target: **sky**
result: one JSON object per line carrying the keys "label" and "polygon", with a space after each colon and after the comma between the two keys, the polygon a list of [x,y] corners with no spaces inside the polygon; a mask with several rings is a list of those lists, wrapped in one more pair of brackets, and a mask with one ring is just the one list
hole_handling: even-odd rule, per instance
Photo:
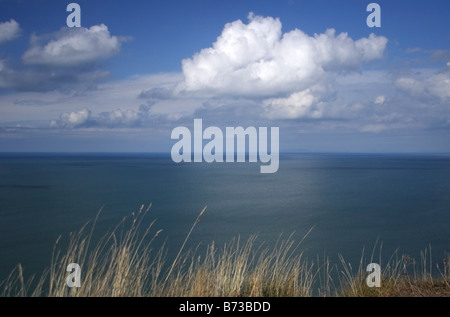
{"label": "sky", "polygon": [[[450,153],[450,2],[446,0],[423,1],[307,0],[177,0],[128,1],[79,0],[81,27],[68,27],[67,22],[69,1],[39,0],[0,0],[0,152],[169,152],[176,141],[170,139],[173,129],[182,126],[192,129],[195,118],[202,119],[204,127],[280,127],[280,151],[308,152],[409,153]],[[380,4],[380,27],[369,27],[367,6],[373,2]]]}

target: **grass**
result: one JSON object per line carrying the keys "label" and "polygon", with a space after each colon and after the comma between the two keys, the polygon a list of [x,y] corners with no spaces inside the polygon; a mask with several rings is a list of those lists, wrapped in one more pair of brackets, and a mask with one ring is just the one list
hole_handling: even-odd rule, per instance
{"label": "grass", "polygon": [[[142,206],[139,212],[123,219],[113,230],[94,243],[92,239],[97,217],[88,231],[88,224],[71,235],[65,252],[61,252],[60,238],[56,241],[50,265],[38,278],[25,279],[20,263],[6,280],[0,283],[0,296],[62,297],[267,297],[308,297],[312,296],[369,297],[386,296],[390,297],[431,296],[450,296],[450,257],[446,257],[441,264],[435,265],[431,262],[431,248],[424,251],[419,261],[395,253],[386,263],[382,263],[381,254],[382,245],[378,247],[380,254],[378,261],[374,260],[375,247],[370,260],[382,264],[381,288],[369,288],[366,283],[365,259],[363,255],[356,270],[340,256],[340,263],[332,265],[328,259],[309,261],[300,250],[303,239],[296,243],[291,236],[280,237],[273,247],[267,247],[254,236],[244,242],[238,237],[218,249],[213,241],[202,254],[196,249],[185,249],[187,242],[206,208],[202,210],[193,224],[175,258],[169,264],[166,259],[166,247],[153,248],[154,242],[162,230],[155,230],[153,221],[143,229],[143,222],[150,208]],[[78,263],[81,268],[81,287],[68,287],[66,282],[70,273],[66,271],[68,263]]]}
{"label": "grass", "polygon": [[[341,263],[343,280],[341,285],[340,296],[361,297],[450,297],[450,267],[449,262],[450,258],[448,255],[442,259],[442,264],[434,264],[432,261],[431,246],[421,253],[421,258],[419,262],[407,255],[403,255],[399,256],[397,252],[392,256],[384,266],[381,275],[381,287],[377,288],[369,288],[365,280],[368,273],[362,270],[361,260],[360,265],[356,273],[351,272],[351,266],[341,258]],[[382,263],[380,255],[378,263]],[[437,275],[432,273],[437,271]]]}

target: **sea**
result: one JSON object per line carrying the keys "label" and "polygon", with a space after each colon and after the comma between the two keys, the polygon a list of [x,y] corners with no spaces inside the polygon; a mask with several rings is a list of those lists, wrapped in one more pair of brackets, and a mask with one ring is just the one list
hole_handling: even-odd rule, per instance
{"label": "sea", "polygon": [[[168,153],[40,154],[9,154],[0,154],[0,281],[4,280],[18,263],[23,265],[25,276],[37,275],[50,265],[52,252],[58,237],[67,237],[98,216],[93,234],[99,237],[110,231],[125,217],[129,217],[143,206],[150,209],[142,223],[144,229],[152,224],[153,232],[162,231],[152,243],[165,246],[168,259],[179,251],[191,228],[195,225],[184,249],[201,253],[204,247],[214,242],[217,248],[235,239],[245,241],[254,235],[260,245],[273,246],[278,241],[289,238],[299,242],[298,252],[303,252],[306,259],[328,258],[338,266],[340,257],[354,267],[380,261],[386,263],[393,254],[405,255],[418,260],[425,251],[428,258],[440,264],[450,249],[450,155],[398,154],[321,154],[285,153],[280,155],[280,165],[277,174],[260,174],[260,163],[174,163]],[[196,218],[205,206],[206,210],[197,224]],[[370,255],[376,252],[375,261]]]}

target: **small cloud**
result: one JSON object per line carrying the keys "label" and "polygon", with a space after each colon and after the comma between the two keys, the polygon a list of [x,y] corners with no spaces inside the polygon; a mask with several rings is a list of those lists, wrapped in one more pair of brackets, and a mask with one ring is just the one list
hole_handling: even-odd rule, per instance
{"label": "small cloud", "polygon": [[34,65],[54,67],[75,67],[93,63],[101,59],[115,55],[121,50],[121,38],[111,35],[106,25],[102,24],[93,26],[90,28],[64,28],[54,34],[41,36],[33,36],[31,41],[32,43],[31,47],[26,51],[22,57],[23,62],[28,65]]}
{"label": "small cloud", "polygon": [[137,111],[128,109],[123,110],[119,109],[101,113],[96,116],[93,116],[90,110],[86,108],[82,109],[83,110],[68,113],[64,113],[61,115],[59,120],[52,120],[50,123],[50,128],[74,129],[83,128],[120,128],[127,127],[129,128],[140,127],[144,120],[148,115],[148,111],[142,108]]}
{"label": "small cloud", "polygon": [[399,89],[404,92],[412,96],[426,99],[433,98],[446,102],[450,99],[450,73],[446,71],[443,71],[424,78],[418,79],[410,77],[401,77],[394,81],[394,85]]}
{"label": "small cloud", "polygon": [[379,105],[383,105],[385,103],[386,99],[387,98],[383,95],[378,96],[375,100],[374,103],[374,104]]}
{"label": "small cloud", "polygon": [[20,35],[20,27],[18,23],[15,20],[11,19],[10,21],[6,22],[0,23],[0,44],[3,42],[9,41],[14,39]]}
{"label": "small cloud", "polygon": [[421,94],[425,91],[424,90],[423,82],[417,80],[413,78],[407,77],[402,77],[395,80],[395,86],[401,90],[415,95]]}
{"label": "small cloud", "polygon": [[264,100],[263,103],[264,116],[271,119],[286,119],[309,118],[321,118],[323,114],[323,109],[320,103],[320,98],[315,93],[317,89],[307,89],[300,92],[293,93],[288,98],[277,98]]}
{"label": "small cloud", "polygon": [[95,120],[102,126],[112,127],[125,126],[130,127],[138,124],[142,116],[142,113],[136,111],[130,110],[124,110],[119,109],[108,112],[99,113],[99,117]]}
{"label": "small cloud", "polygon": [[91,114],[91,111],[86,108],[83,109],[77,112],[64,113],[61,115],[59,120],[52,120],[50,123],[50,127],[53,128],[77,128],[82,126],[86,124],[90,118]]}
{"label": "small cloud", "polygon": [[182,112],[156,113],[147,105],[140,105],[137,110],[133,109],[116,109],[114,110],[101,112],[97,114],[92,114],[91,110],[84,108],[82,110],[60,114],[60,119],[52,120],[46,126],[47,128],[62,129],[88,129],[92,131],[96,129],[101,130],[126,129],[136,129],[152,127],[156,124],[161,127],[169,123],[170,125],[181,118],[185,117],[186,114]]}

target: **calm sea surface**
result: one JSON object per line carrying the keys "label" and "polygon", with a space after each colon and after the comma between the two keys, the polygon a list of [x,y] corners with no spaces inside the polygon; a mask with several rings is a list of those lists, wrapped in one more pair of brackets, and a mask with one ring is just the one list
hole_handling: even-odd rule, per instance
{"label": "calm sea surface", "polygon": [[326,255],[334,260],[341,253],[347,261],[357,266],[364,247],[369,256],[376,242],[383,244],[382,250],[386,260],[395,250],[419,258],[420,252],[431,245],[433,259],[440,261],[446,251],[450,251],[450,156],[309,154],[286,154],[281,156],[279,172],[272,174],[259,174],[260,163],[205,163],[175,164],[167,154],[140,154],[64,155],[0,154],[0,280],[4,279],[17,263],[22,263],[27,274],[38,273],[50,263],[52,248],[59,235],[66,236],[94,218],[103,206],[95,233],[100,236],[142,205],[153,204],[145,224],[157,219],[154,229],[164,229],[157,243],[165,242],[170,254],[177,251],[202,208],[209,206],[191,236],[190,246],[205,245],[215,241],[216,245],[221,245],[235,237],[245,239],[254,234],[258,234],[258,240],[270,245],[282,234],[287,237],[291,232],[298,241],[313,227],[312,233],[303,241],[301,250],[310,258]]}

